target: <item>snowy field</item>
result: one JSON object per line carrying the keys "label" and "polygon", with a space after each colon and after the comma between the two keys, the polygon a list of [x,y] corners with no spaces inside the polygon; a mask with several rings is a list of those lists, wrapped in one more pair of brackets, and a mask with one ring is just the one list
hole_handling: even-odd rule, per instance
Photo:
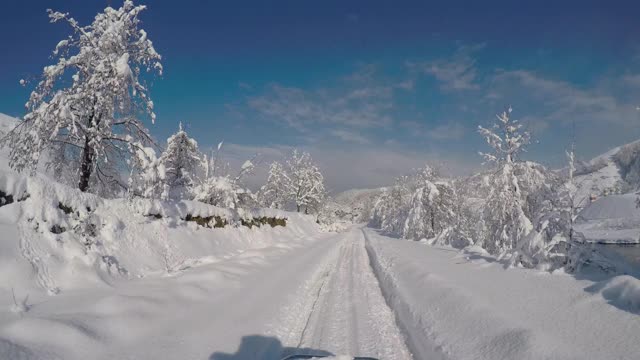
{"label": "snowy field", "polygon": [[231,253],[223,258],[171,274],[150,275],[137,279],[111,281],[110,286],[87,286],[61,292],[54,296],[31,294],[28,312],[12,313],[6,287],[0,313],[0,358],[14,359],[277,359],[295,352],[323,354],[356,354],[388,359],[633,359],[640,350],[636,335],[640,329],[638,281],[624,275],[600,283],[563,274],[551,274],[534,270],[506,268],[481,252],[465,252],[383,237],[372,231],[355,226],[346,233],[326,234],[308,228],[305,234],[281,233],[258,248]]}

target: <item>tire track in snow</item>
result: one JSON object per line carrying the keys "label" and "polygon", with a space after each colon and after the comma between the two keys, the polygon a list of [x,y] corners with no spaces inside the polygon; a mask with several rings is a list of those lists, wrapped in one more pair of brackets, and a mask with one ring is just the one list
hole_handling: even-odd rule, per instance
{"label": "tire track in snow", "polygon": [[394,315],[384,299],[377,280],[370,266],[368,255],[365,249],[365,240],[360,230],[356,228],[345,234],[333,269],[328,275],[316,298],[307,322],[307,327],[298,346],[328,351],[333,353],[375,357],[386,360],[403,359],[412,359],[411,355],[404,342],[404,338],[396,325]]}
{"label": "tire track in snow", "polygon": [[[300,286],[290,297],[289,303],[281,309],[279,318],[284,320],[273,332],[280,339],[285,346],[291,346],[295,348],[301,348],[303,335],[308,331],[311,316],[326,282],[334,270],[334,266],[339,253],[339,243],[332,238],[320,241],[334,242],[331,249],[324,254],[321,264],[311,277]],[[282,354],[283,357],[291,354]]]}

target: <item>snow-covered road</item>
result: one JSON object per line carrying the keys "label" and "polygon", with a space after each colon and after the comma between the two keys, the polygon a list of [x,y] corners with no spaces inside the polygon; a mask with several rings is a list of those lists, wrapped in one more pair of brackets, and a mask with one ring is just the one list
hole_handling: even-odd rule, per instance
{"label": "snow-covered road", "polygon": [[285,355],[295,353],[346,354],[373,356],[383,359],[411,359],[391,310],[387,307],[369,263],[361,230],[356,227],[349,232],[337,234],[322,234],[292,243],[277,243],[272,246],[245,251],[223,260],[194,267],[170,276],[160,276],[117,282],[110,288],[80,289],[45,298],[24,315],[0,313],[0,358],[53,359],[279,359]]}
{"label": "snow-covered road", "polygon": [[201,264],[174,274],[114,282],[112,287],[77,289],[38,299],[27,313],[21,314],[0,311],[0,359],[208,359],[212,360],[279,359],[291,353],[346,354],[375,357],[383,359],[419,359],[596,359],[607,358],[632,359],[639,351],[640,316],[607,303],[605,292],[591,291],[594,282],[524,269],[505,270],[499,264],[450,249],[427,246],[420,243],[386,238],[370,230],[354,227],[345,233],[321,234],[278,242],[267,246],[240,252],[219,261]]}
{"label": "snow-covered road", "polygon": [[341,243],[338,257],[327,275],[319,292],[306,326],[302,335],[301,346],[327,350],[336,354],[353,354],[376,357],[382,359],[410,359],[411,355],[406,347],[402,336],[395,323],[394,315],[386,304],[376,279],[372,271],[366,251],[363,234],[356,228],[345,234]]}

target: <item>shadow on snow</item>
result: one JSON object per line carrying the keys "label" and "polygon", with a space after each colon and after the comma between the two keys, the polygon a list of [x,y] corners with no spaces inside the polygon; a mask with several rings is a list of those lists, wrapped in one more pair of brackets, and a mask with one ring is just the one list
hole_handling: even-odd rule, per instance
{"label": "shadow on snow", "polygon": [[214,352],[209,358],[209,360],[251,360],[255,359],[274,360],[279,360],[292,355],[332,356],[333,354],[327,351],[315,349],[306,348],[284,347],[278,338],[259,335],[251,335],[249,336],[244,336],[236,352],[232,354],[219,352]]}

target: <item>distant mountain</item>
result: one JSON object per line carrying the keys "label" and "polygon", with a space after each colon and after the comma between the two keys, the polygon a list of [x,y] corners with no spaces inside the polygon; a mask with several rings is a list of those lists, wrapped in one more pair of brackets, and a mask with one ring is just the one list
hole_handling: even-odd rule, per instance
{"label": "distant mountain", "polygon": [[575,202],[581,210],[576,223],[576,229],[587,242],[608,243],[640,243],[640,209],[635,205],[638,197],[635,193],[640,187],[640,141],[636,141],[616,147],[588,161],[577,165],[576,184],[578,188]]}
{"label": "distant mountain", "polygon": [[587,162],[582,162],[576,165],[576,175],[575,182],[578,189],[576,199],[576,203],[581,207],[587,206],[591,198],[597,198],[608,195],[629,193],[637,190],[640,186],[640,141],[633,141],[635,142],[616,147],[598,156]]}

